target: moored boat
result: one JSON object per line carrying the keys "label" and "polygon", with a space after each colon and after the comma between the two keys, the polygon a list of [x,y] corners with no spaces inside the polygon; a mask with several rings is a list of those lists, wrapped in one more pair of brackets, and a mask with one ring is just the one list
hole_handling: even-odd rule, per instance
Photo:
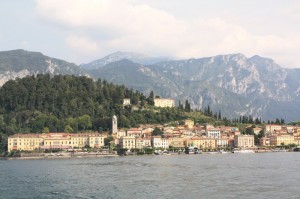
{"label": "moored boat", "polygon": [[232,153],[255,153],[255,151],[250,149],[236,149],[232,151],[234,152]]}

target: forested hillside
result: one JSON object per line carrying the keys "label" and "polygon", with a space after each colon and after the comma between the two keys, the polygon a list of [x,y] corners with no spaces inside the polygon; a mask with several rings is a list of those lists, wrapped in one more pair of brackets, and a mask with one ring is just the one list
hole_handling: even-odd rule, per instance
{"label": "forested hillside", "polygon": [[[181,110],[177,109],[163,109],[155,111],[146,107],[153,104],[153,96],[147,97],[140,92],[127,89],[123,86],[119,86],[100,80],[95,82],[91,79],[86,77],[65,76],[59,75],[51,78],[49,75],[38,75],[9,81],[0,88],[0,105],[1,109],[0,118],[0,130],[3,134],[10,135],[16,133],[38,133],[50,131],[51,132],[76,132],[89,130],[98,131],[105,131],[111,129],[111,119],[112,115],[117,115],[119,122],[119,127],[133,127],[144,123],[162,123],[174,120],[179,119]],[[133,106],[123,107],[122,103],[124,98],[131,98],[131,102]],[[131,110],[134,106],[135,111]]]}

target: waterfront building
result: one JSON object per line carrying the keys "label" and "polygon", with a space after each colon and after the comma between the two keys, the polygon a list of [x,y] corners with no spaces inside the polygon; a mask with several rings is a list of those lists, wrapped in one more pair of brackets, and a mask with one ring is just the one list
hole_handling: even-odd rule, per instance
{"label": "waterfront building", "polygon": [[71,133],[48,133],[46,134],[16,134],[12,136],[8,137],[8,151],[16,150],[27,151],[39,150],[52,149],[68,149],[88,147],[97,148],[104,146],[104,140],[107,136],[97,133],[77,133],[79,134]]}
{"label": "waterfront building", "polygon": [[149,137],[145,138],[143,138],[143,147],[149,148],[150,146],[151,148],[151,138]]}
{"label": "waterfront building", "polygon": [[121,148],[131,149],[135,149],[136,147],[136,138],[131,136],[123,136],[125,137],[121,137],[119,140],[119,144]]}
{"label": "waterfront building", "polygon": [[250,148],[255,146],[254,143],[254,135],[236,135],[234,138],[234,146],[237,148]]}
{"label": "waterfront building", "polygon": [[160,98],[155,98],[154,101],[154,106],[159,107],[175,107],[175,101],[174,99]]}
{"label": "waterfront building", "polygon": [[294,136],[292,135],[285,134],[283,135],[273,135],[269,136],[270,140],[270,145],[273,146],[279,146],[284,145],[295,144]]}
{"label": "waterfront building", "polygon": [[300,136],[296,136],[298,137],[294,137],[294,144],[297,144],[295,145],[300,146]]}
{"label": "waterfront building", "polygon": [[229,146],[228,142],[228,138],[217,138],[216,140],[216,144],[217,148],[225,148]]}
{"label": "waterfront building", "polygon": [[153,148],[161,148],[162,146],[162,138],[159,136],[152,136],[151,139],[151,144]]}
{"label": "waterfront building", "polygon": [[200,149],[215,149],[216,147],[216,139],[212,138],[202,137],[195,137],[188,139],[185,141],[186,145],[186,147],[190,147],[191,146],[196,147]]}
{"label": "waterfront building", "polygon": [[270,138],[264,137],[263,137],[259,139],[260,145],[263,146],[270,146]]}
{"label": "waterfront building", "polygon": [[184,142],[184,138],[178,137],[172,137],[168,138],[168,141],[169,147],[178,148],[184,148],[185,146]]}
{"label": "waterfront building", "polygon": [[164,138],[161,139],[162,143],[161,141],[162,145],[161,147],[165,149],[168,149],[169,148],[168,139]]}
{"label": "waterfront building", "polygon": [[41,134],[15,134],[15,135],[8,137],[8,152],[15,150],[26,151],[32,151],[38,149],[44,145],[44,140],[41,136]]}
{"label": "waterfront building", "polygon": [[136,147],[134,148],[140,149],[144,148],[144,143],[142,138],[136,138]]}

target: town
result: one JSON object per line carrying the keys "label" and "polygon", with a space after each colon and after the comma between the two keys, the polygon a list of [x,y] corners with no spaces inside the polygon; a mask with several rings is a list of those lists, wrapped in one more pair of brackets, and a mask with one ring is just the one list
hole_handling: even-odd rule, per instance
{"label": "town", "polygon": [[[281,148],[295,148],[300,145],[300,126],[269,124],[262,125],[258,127],[251,125],[246,127],[252,134],[242,134],[239,128],[234,126],[214,126],[210,124],[196,124],[192,119],[186,119],[175,125],[165,124],[167,125],[153,125],[155,124],[140,125],[138,128],[118,129],[118,117],[112,116],[112,131],[108,132],[56,133],[30,134],[16,134],[8,137],[8,152],[19,151],[25,152],[32,151],[46,152],[61,151],[78,151],[89,148],[98,151],[102,151],[109,150],[110,153],[117,152],[122,155],[130,153],[141,153],[151,149],[149,153],[189,152],[187,153],[233,151],[233,150],[242,151],[242,150],[260,152],[275,151]],[[154,100],[156,107],[174,107],[174,100],[158,98]],[[124,99],[124,105],[130,104],[130,99]]]}

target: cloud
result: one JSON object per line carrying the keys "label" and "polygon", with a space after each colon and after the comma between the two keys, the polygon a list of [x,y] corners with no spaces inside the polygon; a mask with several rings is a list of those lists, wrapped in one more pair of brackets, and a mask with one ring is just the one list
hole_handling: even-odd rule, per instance
{"label": "cloud", "polygon": [[71,47],[80,51],[83,51],[94,52],[98,50],[98,46],[97,46],[96,42],[89,40],[88,38],[75,36],[72,35],[68,37],[67,36],[66,41],[67,45]]}
{"label": "cloud", "polygon": [[68,33],[66,37],[66,44],[72,51],[77,53],[76,56],[89,56],[89,58],[119,50],[132,51],[154,55],[167,55],[182,58],[198,57],[240,52],[250,56],[257,54],[268,56],[277,60],[281,63],[293,64],[297,64],[296,61],[288,60],[285,52],[299,52],[299,39],[298,35],[293,35],[279,36],[275,34],[265,34],[255,35],[242,22],[238,24],[227,21],[218,17],[214,18],[209,18],[187,19],[179,18],[163,10],[155,8],[145,4],[137,3],[139,1],[117,0],[37,0],[37,11],[39,15],[45,22],[49,22],[63,28]]}

